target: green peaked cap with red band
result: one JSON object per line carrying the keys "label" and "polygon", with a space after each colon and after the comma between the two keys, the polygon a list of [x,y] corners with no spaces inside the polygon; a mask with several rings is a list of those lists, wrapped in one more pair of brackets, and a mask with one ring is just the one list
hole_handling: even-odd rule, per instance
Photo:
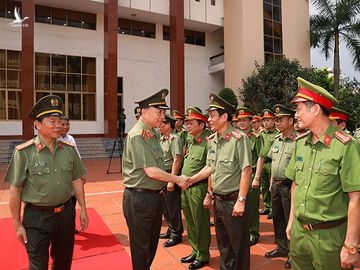
{"label": "green peaked cap with red band", "polygon": [[338,100],[335,97],[322,87],[311,83],[300,77],[297,78],[298,84],[298,92],[295,96],[292,101],[293,103],[307,101],[311,101],[316,103],[330,110],[332,109],[334,105],[338,104]]}

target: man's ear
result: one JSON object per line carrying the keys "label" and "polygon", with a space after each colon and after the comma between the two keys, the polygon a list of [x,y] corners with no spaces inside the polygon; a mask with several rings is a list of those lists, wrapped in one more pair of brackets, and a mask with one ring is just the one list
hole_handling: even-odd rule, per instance
{"label": "man's ear", "polygon": [[322,111],[320,105],[316,103],[311,109],[314,115],[314,116],[318,116],[321,112]]}
{"label": "man's ear", "polygon": [[41,122],[37,120],[35,120],[34,124],[36,129],[39,130],[41,127]]}

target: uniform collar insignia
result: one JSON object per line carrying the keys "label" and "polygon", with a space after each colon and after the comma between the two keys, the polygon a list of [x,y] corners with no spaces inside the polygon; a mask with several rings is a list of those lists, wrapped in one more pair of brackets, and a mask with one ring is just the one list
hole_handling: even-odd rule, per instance
{"label": "uniform collar insignia", "polygon": [[250,131],[247,135],[250,140],[251,137],[251,133]]}
{"label": "uniform collar insignia", "polygon": [[145,141],[146,137],[146,131],[144,128],[142,131],[142,137]]}
{"label": "uniform collar insignia", "polygon": [[36,146],[38,152],[39,152],[43,149],[43,145],[42,145],[41,141],[37,143]]}
{"label": "uniform collar insignia", "polygon": [[149,139],[151,139],[153,137],[150,131],[147,131],[146,133]]}
{"label": "uniform collar insignia", "polygon": [[63,145],[62,141],[58,141],[58,143],[57,144],[59,149],[63,149],[64,145]]}
{"label": "uniform collar insignia", "polygon": [[230,139],[230,135],[231,134],[227,133],[224,138],[225,140],[229,140]]}
{"label": "uniform collar insignia", "polygon": [[292,133],[289,137],[290,140],[294,140],[295,138],[295,137]]}
{"label": "uniform collar insignia", "polygon": [[329,146],[332,138],[329,134],[326,134],[325,139],[324,137],[323,143],[327,146]]}
{"label": "uniform collar insignia", "polygon": [[202,138],[199,138],[197,141],[198,144],[201,144],[202,140]]}

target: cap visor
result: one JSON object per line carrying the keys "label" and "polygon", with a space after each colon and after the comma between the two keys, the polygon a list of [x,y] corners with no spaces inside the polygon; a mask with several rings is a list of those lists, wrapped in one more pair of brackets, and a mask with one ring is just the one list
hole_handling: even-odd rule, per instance
{"label": "cap visor", "polygon": [[303,102],[310,101],[302,97],[296,96],[289,102],[292,103]]}

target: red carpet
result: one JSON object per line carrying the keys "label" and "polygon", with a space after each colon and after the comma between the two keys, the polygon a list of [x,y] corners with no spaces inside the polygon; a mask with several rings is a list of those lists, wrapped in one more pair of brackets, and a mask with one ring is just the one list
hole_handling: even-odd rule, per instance
{"label": "red carpet", "polygon": [[[72,269],[79,270],[106,269],[106,270],[119,269],[125,270],[132,269],[131,264],[131,259],[119,242],[106,225],[94,209],[88,208],[88,214],[90,222],[86,232],[80,232],[75,238],[75,242]],[[17,239],[11,218],[0,219],[0,270],[9,270],[28,269],[28,261],[25,248]],[[76,221],[78,222],[78,216]]]}

